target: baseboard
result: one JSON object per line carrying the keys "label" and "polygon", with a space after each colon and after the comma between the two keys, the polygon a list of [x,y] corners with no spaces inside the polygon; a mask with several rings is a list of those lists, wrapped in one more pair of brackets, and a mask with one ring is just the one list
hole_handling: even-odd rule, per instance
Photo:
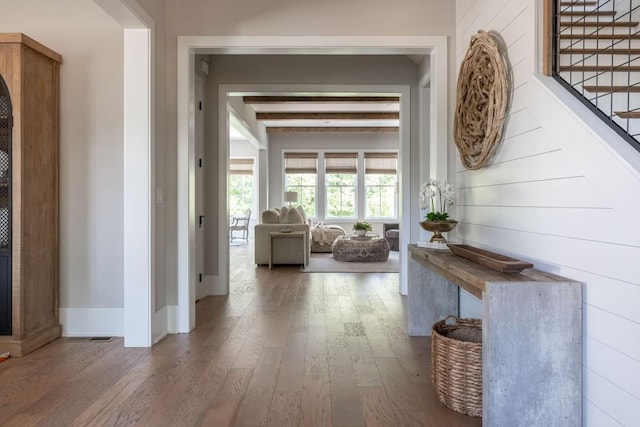
{"label": "baseboard", "polygon": [[62,327],[62,336],[67,337],[102,336],[124,336],[124,308],[59,308],[59,316]]}

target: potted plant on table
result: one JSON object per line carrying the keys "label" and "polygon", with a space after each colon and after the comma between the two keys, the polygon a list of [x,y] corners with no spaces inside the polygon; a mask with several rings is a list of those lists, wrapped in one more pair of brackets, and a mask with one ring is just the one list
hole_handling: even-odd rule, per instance
{"label": "potted plant on table", "polygon": [[425,216],[425,220],[420,223],[421,227],[427,231],[434,232],[429,242],[446,243],[446,240],[441,233],[453,230],[457,224],[457,221],[450,219],[447,210],[453,203],[455,195],[455,189],[445,181],[443,182],[431,179],[422,184],[419,196],[419,203],[422,210],[428,210]]}
{"label": "potted plant on table", "polygon": [[372,226],[369,222],[365,221],[359,221],[354,224],[353,229],[358,237],[365,237],[367,232],[372,231]]}

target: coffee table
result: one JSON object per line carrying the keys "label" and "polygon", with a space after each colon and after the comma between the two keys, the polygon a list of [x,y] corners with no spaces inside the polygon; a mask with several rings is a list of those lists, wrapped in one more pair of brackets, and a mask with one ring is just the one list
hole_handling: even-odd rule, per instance
{"label": "coffee table", "polygon": [[347,262],[384,262],[388,260],[390,247],[386,239],[378,237],[338,237],[333,244],[332,250],[333,256],[336,261]]}

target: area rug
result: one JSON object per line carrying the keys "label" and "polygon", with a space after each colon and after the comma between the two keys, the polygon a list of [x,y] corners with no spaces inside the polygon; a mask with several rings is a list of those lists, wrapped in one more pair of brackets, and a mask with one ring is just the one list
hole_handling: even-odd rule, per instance
{"label": "area rug", "polygon": [[328,273],[341,272],[368,273],[368,272],[375,273],[379,272],[386,273],[395,273],[399,272],[399,253],[391,250],[388,261],[384,262],[340,262],[335,260],[331,253],[312,253],[309,263],[306,268],[301,268],[300,272],[309,273],[324,272]]}

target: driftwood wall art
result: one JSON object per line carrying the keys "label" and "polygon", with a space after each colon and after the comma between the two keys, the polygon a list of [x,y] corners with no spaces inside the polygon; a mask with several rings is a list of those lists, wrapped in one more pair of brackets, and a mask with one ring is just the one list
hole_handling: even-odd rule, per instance
{"label": "driftwood wall art", "polygon": [[461,65],[457,85],[457,100],[454,121],[454,137],[463,165],[468,169],[478,169],[484,167],[489,161],[496,150],[501,139],[503,126],[508,103],[509,86],[506,61],[501,54],[497,43],[492,35],[481,30],[471,38],[470,45]]}

